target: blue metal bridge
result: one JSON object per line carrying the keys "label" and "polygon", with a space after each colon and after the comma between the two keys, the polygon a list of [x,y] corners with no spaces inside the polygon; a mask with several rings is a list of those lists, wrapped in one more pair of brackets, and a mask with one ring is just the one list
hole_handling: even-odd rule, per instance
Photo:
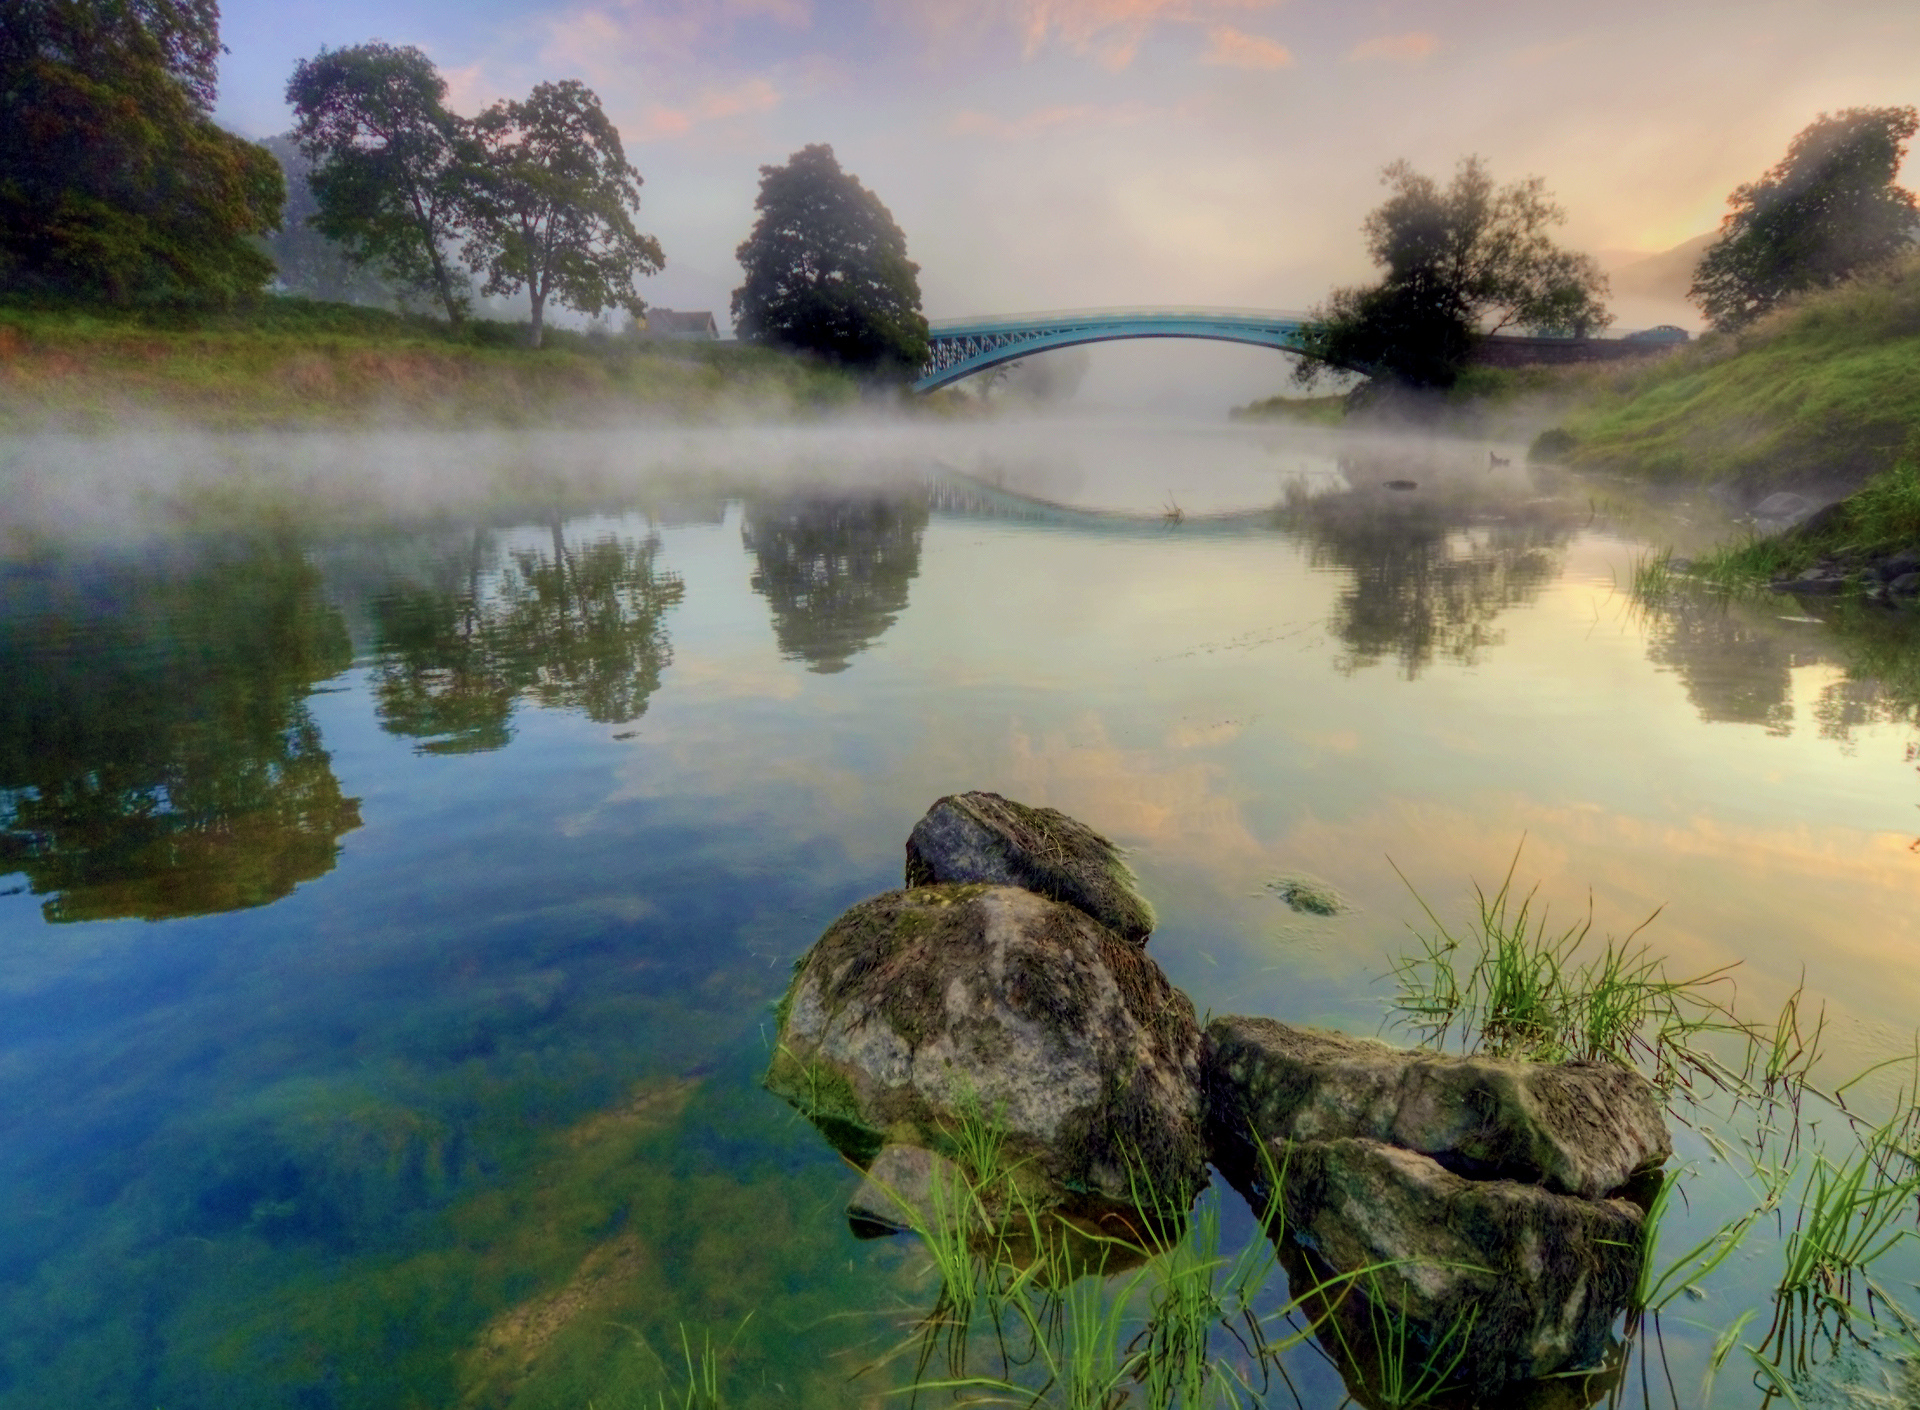
{"label": "blue metal bridge", "polygon": [[[913,389],[924,393],[992,367],[1048,350],[1098,342],[1142,338],[1189,338],[1233,342],[1297,353],[1299,331],[1310,315],[1298,312],[1211,308],[1140,307],[1068,311],[946,320],[930,323],[930,352]],[[1661,353],[1689,340],[1682,329],[1666,326],[1612,338],[1497,333],[1481,339],[1472,360],[1491,366],[1547,365],[1635,358]],[[1365,373],[1370,369],[1356,366],[1349,370]]]}
{"label": "blue metal bridge", "polygon": [[914,388],[924,393],[984,370],[1043,351],[1097,342],[1144,338],[1195,338],[1248,344],[1296,352],[1299,329],[1308,317],[1305,313],[1214,308],[1174,308],[1161,307],[1082,310],[937,321],[930,324],[930,355]]}

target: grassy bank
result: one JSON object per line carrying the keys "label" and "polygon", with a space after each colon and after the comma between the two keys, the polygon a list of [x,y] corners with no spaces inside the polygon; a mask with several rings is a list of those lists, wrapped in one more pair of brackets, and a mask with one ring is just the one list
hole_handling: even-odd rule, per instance
{"label": "grassy bank", "polygon": [[549,329],[545,348],[526,348],[524,325],[476,322],[457,330],[430,318],[298,299],[271,298],[238,313],[158,314],[0,304],[0,431],[103,428],[146,421],[244,429],[396,422],[435,425],[599,425],[643,415],[687,420],[733,415],[786,415],[853,403],[861,393],[855,378],[844,372],[776,351],[728,344],[662,343]]}
{"label": "grassy bank", "polygon": [[1844,493],[1920,453],[1920,253],[1865,278],[1795,301],[1738,335],[1710,336],[1648,366],[1592,375],[1586,395],[1540,449],[1554,460],[1672,482],[1731,483],[1753,497],[1775,487],[1814,486]]}

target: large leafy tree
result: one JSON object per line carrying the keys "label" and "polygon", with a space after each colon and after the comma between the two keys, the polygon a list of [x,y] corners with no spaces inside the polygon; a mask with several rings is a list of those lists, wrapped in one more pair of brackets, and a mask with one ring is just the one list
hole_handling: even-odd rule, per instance
{"label": "large leafy tree", "polygon": [[525,288],[531,307],[530,342],[541,345],[545,307],[550,297],[590,315],[618,305],[638,318],[645,308],[633,281],[664,267],[659,242],[637,230],[631,217],[639,202],[640,174],[626,159],[619,135],[595,94],[578,81],[538,84],[525,102],[502,101],[482,114],[473,126],[484,155],[472,196],[473,231],[465,250],[468,260],[487,272],[486,294],[511,294]]}
{"label": "large leafy tree", "polygon": [[1566,218],[1537,176],[1498,187],[1479,157],[1467,157],[1445,189],[1401,160],[1385,168],[1381,177],[1391,194],[1362,224],[1370,256],[1385,272],[1378,284],[1338,289],[1317,310],[1302,334],[1303,356],[1295,375],[1308,383],[1330,367],[1360,370],[1414,388],[1451,386],[1478,337],[1511,327],[1585,334],[1612,321],[1602,302],[1608,284],[1591,256],[1558,248],[1547,232]]}
{"label": "large leafy tree", "polygon": [[309,221],[322,235],[338,242],[355,262],[375,265],[392,281],[438,298],[450,322],[460,322],[465,313],[469,284],[446,250],[466,231],[468,189],[479,154],[468,125],[446,107],[447,85],[430,59],[417,48],[375,42],[320,54],[297,64],[285,95],[296,116],[294,138],[313,165],[309,180],[318,211]]}
{"label": "large leafy tree", "polygon": [[14,285],[124,302],[142,298],[227,301],[257,291],[272,274],[272,263],[257,249],[257,237],[277,227],[285,190],[277,164],[259,148],[219,128],[210,118],[218,44],[218,9],[212,0],[9,0],[0,6],[0,277]]}
{"label": "large leafy tree", "polygon": [[746,280],[732,296],[733,319],[740,338],[820,353],[843,363],[906,375],[926,361],[929,329],[921,312],[917,265],[907,258],[905,236],[879,198],[839,165],[830,146],[815,143],[794,154],[784,167],[762,166],[757,223],[737,252]]}
{"label": "large leafy tree", "polygon": [[1861,267],[1890,256],[1915,239],[1920,223],[1914,194],[1895,184],[1908,144],[1920,123],[1915,106],[1849,109],[1830,116],[1824,114],[1794,138],[1784,158],[1754,182],[1740,186],[1731,195],[1720,238],[1700,260],[1689,295],[1719,330],[1744,326],[1795,292],[1832,285]]}

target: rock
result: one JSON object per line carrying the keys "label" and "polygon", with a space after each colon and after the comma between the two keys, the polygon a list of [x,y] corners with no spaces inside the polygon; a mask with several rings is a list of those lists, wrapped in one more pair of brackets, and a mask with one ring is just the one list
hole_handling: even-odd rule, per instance
{"label": "rock", "polygon": [[1819,594],[1836,594],[1842,591],[1847,584],[1846,576],[1827,566],[1816,566],[1807,569],[1796,578],[1787,582],[1786,590],[1798,593]]}
{"label": "rock", "polygon": [[1907,572],[1891,580],[1886,587],[1889,593],[1898,596],[1910,596],[1920,592],[1920,572]]}
{"label": "rock", "polygon": [[1812,501],[1799,494],[1785,491],[1768,495],[1753,507],[1751,514],[1756,519],[1797,522],[1810,515],[1816,507]]}
{"label": "rock", "polygon": [[1379,1042],[1295,1027],[1259,1017],[1216,1017],[1206,1028],[1209,1131],[1216,1161],[1232,1175],[1253,1176],[1251,1141],[1362,1139],[1387,1142],[1421,1154],[1462,1176],[1526,1181],[1559,1193],[1595,1200],[1615,1193],[1671,1155],[1671,1140],[1652,1087],[1636,1073],[1605,1063],[1532,1064],[1488,1058],[1462,1058],[1394,1048]]}
{"label": "rock", "polygon": [[1191,1003],[1144,953],[1080,910],[1029,891],[1002,886],[944,884],[886,893],[851,907],[802,958],[781,1008],[779,1037],[765,1084],[804,1112],[848,1157],[865,1166],[885,1144],[925,1146],[953,1158],[963,1149],[955,1134],[983,1115],[1004,1133],[1003,1161],[1029,1193],[1044,1203],[1080,1194],[1131,1205],[1146,1186],[1161,1200],[1185,1207],[1207,1182],[1201,1087],[1201,1040]]}
{"label": "rock", "polygon": [[848,1219],[857,1234],[868,1236],[934,1228],[941,1220],[967,1213],[972,1198],[964,1171],[958,1165],[923,1147],[893,1144],[884,1146],[874,1158],[846,1209]]}
{"label": "rock", "polygon": [[1283,1143],[1285,1237],[1304,1253],[1319,1278],[1371,1268],[1351,1282],[1364,1299],[1347,1301],[1348,1315],[1375,1329],[1387,1315],[1403,1318],[1407,1351],[1446,1366],[1459,1352],[1455,1378],[1478,1389],[1535,1379],[1599,1363],[1610,1345],[1612,1324],[1630,1295],[1638,1268],[1643,1211],[1628,1201],[1571,1199],[1518,1181],[1465,1179],[1425,1156],[1376,1141],[1345,1139]]}
{"label": "rock", "polygon": [[1111,841],[1055,809],[1030,807],[990,792],[969,792],[939,799],[914,827],[906,845],[905,883],[909,887],[943,883],[979,883],[1023,888],[1075,907],[1127,939],[1143,945],[1156,922],[1151,906],[1136,891],[1134,878]]}
{"label": "rock", "polygon": [[1903,576],[1920,570],[1920,551],[1908,549],[1900,552],[1882,561],[1877,567],[1877,574],[1883,582],[1891,582]]}
{"label": "rock", "polygon": [[1843,523],[1849,513],[1848,500],[1838,500],[1815,511],[1792,526],[1787,532],[1790,536],[1798,538],[1811,538],[1818,537]]}

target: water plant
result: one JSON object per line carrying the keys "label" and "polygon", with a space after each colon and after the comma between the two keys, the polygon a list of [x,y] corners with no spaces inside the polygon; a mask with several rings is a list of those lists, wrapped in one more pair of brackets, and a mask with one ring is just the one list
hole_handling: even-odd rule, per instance
{"label": "water plant", "polygon": [[1513,885],[1524,837],[1498,888],[1490,894],[1475,882],[1475,911],[1463,934],[1454,934],[1395,867],[1432,926],[1431,932],[1415,931],[1421,949],[1393,960],[1395,1019],[1428,1046],[1540,1061],[1605,1061],[1642,1069],[1665,1092],[1688,1086],[1698,1073],[1724,1086],[1728,1071],[1703,1045],[1705,1034],[1743,1032],[1722,992],[1732,965],[1678,980],[1638,937],[1659,914],[1657,910],[1622,939],[1607,938],[1591,953],[1592,912],[1567,926],[1550,930],[1547,909],[1538,903],[1538,887],[1521,894]]}

